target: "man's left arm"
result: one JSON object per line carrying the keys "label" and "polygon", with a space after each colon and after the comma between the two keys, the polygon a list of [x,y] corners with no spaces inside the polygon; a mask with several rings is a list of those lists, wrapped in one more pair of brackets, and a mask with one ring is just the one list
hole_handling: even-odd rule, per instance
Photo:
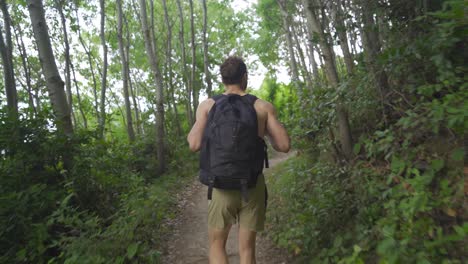
{"label": "man's left arm", "polygon": [[187,137],[187,139],[191,151],[195,152],[200,150],[203,134],[207,121],[208,117],[208,113],[209,109],[212,104],[213,103],[208,100],[204,100],[198,107],[196,114],[196,120],[190,132]]}

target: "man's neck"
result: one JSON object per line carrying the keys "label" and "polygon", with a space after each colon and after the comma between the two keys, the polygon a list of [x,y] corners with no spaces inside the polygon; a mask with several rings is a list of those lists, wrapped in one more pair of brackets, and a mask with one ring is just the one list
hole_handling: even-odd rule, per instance
{"label": "man's neck", "polygon": [[225,90],[224,94],[235,94],[242,95],[246,94],[246,91],[241,89],[240,86],[240,85],[235,84],[237,85],[225,85]]}

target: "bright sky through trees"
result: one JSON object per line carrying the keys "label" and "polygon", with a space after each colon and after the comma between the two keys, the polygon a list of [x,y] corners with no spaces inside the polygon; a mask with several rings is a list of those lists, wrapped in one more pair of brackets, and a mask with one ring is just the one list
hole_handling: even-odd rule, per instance
{"label": "bright sky through trees", "polygon": [[[247,62],[258,62],[258,67],[254,70],[249,70],[249,87],[253,89],[259,89],[268,70],[263,66],[259,60],[258,56],[253,54],[249,54],[248,58],[245,58]],[[256,4],[257,4],[257,0],[235,0],[231,3],[235,10],[238,10],[239,13],[246,9],[251,8]],[[276,75],[278,82],[289,83],[290,79],[287,69],[284,65],[278,65]],[[249,65],[246,66],[249,67]]]}

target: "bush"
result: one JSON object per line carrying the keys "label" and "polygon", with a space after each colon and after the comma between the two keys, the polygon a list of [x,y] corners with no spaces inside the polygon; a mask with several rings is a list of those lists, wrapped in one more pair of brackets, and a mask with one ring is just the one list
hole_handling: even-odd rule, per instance
{"label": "bush", "polygon": [[[311,100],[304,103],[309,106],[301,116],[305,121],[301,123],[297,133],[302,145],[309,145],[309,151],[295,159],[289,161],[275,172],[270,182],[273,195],[269,216],[274,225],[271,230],[276,241],[296,253],[304,263],[461,263],[468,257],[464,244],[468,230],[466,218],[464,166],[466,161],[466,139],[468,104],[468,92],[465,75],[467,68],[459,51],[467,29],[463,11],[463,1],[447,1],[444,9],[410,21],[405,28],[386,43],[387,48],[379,62],[389,75],[393,92],[389,99],[390,114],[385,122],[379,121],[379,107],[373,104],[372,91],[376,89],[368,84],[369,74],[359,71],[344,82],[338,90],[328,89],[314,89]],[[349,108],[354,138],[359,138],[354,147],[355,159],[343,166],[338,166],[326,157],[336,142],[329,134],[334,122],[334,102],[340,97],[345,98]],[[410,38],[400,38],[407,31],[417,35]]]}
{"label": "bush", "polygon": [[[31,263],[122,263],[129,260],[154,264],[159,255],[161,228],[162,219],[171,215],[170,208],[174,200],[171,194],[179,185],[181,180],[193,175],[195,162],[193,155],[182,163],[171,163],[169,172],[157,178],[151,165],[156,161],[151,142],[140,140],[133,144],[103,141],[97,138],[93,132],[75,131],[75,136],[69,139],[55,132],[47,122],[47,114],[31,120],[23,119],[16,121],[9,120],[4,112],[0,111],[0,149],[4,151],[0,157],[0,221],[1,229],[0,248],[2,252],[0,263],[26,262]],[[188,157],[188,149],[184,150],[179,146],[174,148],[170,155]],[[70,169],[65,169],[63,162],[64,157],[73,157]]]}

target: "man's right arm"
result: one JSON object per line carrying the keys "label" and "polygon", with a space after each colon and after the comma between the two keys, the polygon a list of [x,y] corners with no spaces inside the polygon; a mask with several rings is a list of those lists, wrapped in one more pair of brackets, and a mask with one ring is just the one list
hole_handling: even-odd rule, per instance
{"label": "man's right arm", "polygon": [[285,152],[285,153],[289,152],[290,148],[290,139],[286,130],[280,122],[278,121],[275,108],[270,102],[266,104],[267,115],[266,132],[269,137],[271,142],[274,149],[280,152]]}

